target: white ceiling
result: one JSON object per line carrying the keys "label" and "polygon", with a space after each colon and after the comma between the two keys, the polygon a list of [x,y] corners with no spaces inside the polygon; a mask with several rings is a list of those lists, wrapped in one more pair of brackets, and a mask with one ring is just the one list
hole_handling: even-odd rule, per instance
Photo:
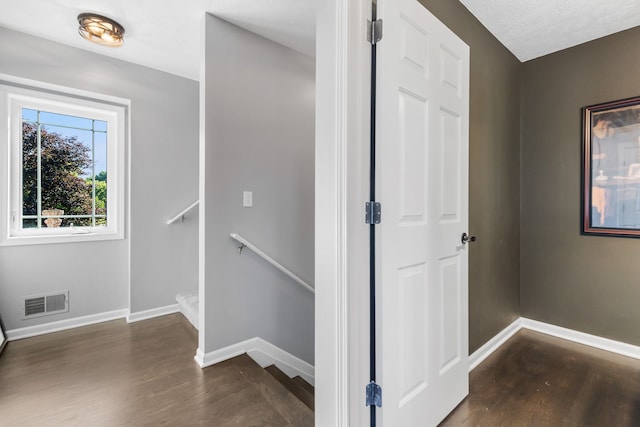
{"label": "white ceiling", "polygon": [[[98,53],[161,70],[195,80],[199,79],[201,29],[205,11],[209,12],[226,20],[307,55],[315,55],[315,19],[314,0],[82,0],[2,0],[0,11],[0,26],[9,28]],[[77,30],[77,15],[83,12],[94,12],[110,17],[125,27],[125,45],[120,48],[111,48],[90,43],[79,36]]]}
{"label": "white ceiling", "polygon": [[[315,0],[41,0],[2,0],[0,11],[0,26],[6,27],[127,61],[136,63],[195,80],[199,78],[201,28],[204,14],[208,12],[312,57],[315,50]],[[640,0],[460,0],[519,60],[525,61],[635,26],[640,25]],[[110,48],[89,43],[77,34],[77,15],[83,12],[95,12],[113,18],[125,27],[125,45],[120,48]]]}
{"label": "white ceiling", "polygon": [[460,0],[474,16],[522,62],[542,56],[640,25],[640,0],[616,0],[612,1],[600,0]]}

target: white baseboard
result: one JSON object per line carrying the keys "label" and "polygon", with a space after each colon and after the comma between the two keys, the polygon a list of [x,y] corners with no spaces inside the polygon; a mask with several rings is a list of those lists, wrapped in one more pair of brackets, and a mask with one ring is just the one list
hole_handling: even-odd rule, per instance
{"label": "white baseboard", "polygon": [[239,343],[234,344],[212,352],[207,353],[203,353],[199,347],[194,358],[201,368],[204,368],[213,365],[243,354],[247,352],[247,348],[251,348],[251,342],[257,338],[253,338]]}
{"label": "white baseboard", "polygon": [[127,322],[130,323],[136,322],[153,318],[175,313],[180,312],[180,308],[178,304],[174,304],[166,306],[133,313],[129,313],[127,316]]}
{"label": "white baseboard", "polygon": [[292,378],[298,375],[313,386],[315,379],[315,370],[314,366],[304,361],[274,345],[260,338],[256,338],[253,349],[248,350],[247,353],[253,359],[263,368],[268,366],[274,364],[282,371]]}
{"label": "white baseboard", "polygon": [[562,327],[538,321],[520,317],[477,350],[469,356],[469,371],[471,371],[521,329],[527,329],[573,342],[585,345],[636,359],[640,359],[640,346],[633,345],[585,333]]}
{"label": "white baseboard", "polygon": [[546,323],[525,318],[520,318],[523,328],[535,331],[585,345],[636,359],[640,359],[640,347],[633,345],[585,333]]}
{"label": "white baseboard", "polygon": [[314,386],[315,372],[314,366],[296,357],[276,346],[258,337],[257,337],[211,352],[204,354],[199,348],[194,359],[202,368],[213,365],[237,356],[246,353],[263,368],[268,366],[274,364],[290,377],[300,376],[306,381]]}
{"label": "white baseboard", "polygon": [[518,318],[477,350],[469,356],[469,371],[471,371],[500,347],[510,338],[518,332],[522,327],[521,318]]}
{"label": "white baseboard", "polygon": [[94,324],[117,319],[124,318],[128,315],[128,309],[121,309],[97,314],[84,316],[68,319],[27,327],[10,330],[6,331],[7,340],[11,341],[70,329]]}
{"label": "white baseboard", "polygon": [[204,358],[205,360],[204,354],[200,348],[201,347],[198,347],[194,359],[198,365],[202,368],[206,367],[207,366],[211,366],[206,364]]}

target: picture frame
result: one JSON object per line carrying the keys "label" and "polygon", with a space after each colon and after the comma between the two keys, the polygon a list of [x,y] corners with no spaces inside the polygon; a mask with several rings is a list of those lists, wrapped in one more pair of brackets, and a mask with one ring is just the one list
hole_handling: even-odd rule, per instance
{"label": "picture frame", "polygon": [[587,106],[582,108],[582,221],[582,235],[614,236],[619,237],[640,237],[640,96]]}

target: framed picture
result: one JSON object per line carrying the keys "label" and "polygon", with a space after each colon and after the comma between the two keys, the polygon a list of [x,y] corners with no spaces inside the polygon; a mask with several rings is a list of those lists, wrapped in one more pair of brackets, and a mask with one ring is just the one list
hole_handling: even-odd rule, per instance
{"label": "framed picture", "polygon": [[636,97],[589,106],[583,108],[583,143],[582,198],[582,234],[628,237],[640,237],[640,97]]}

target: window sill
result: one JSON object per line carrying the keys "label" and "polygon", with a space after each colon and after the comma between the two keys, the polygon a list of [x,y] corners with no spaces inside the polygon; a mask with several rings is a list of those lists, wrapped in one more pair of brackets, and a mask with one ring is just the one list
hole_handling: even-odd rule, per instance
{"label": "window sill", "polygon": [[124,239],[123,233],[113,232],[103,232],[84,231],[72,233],[51,235],[47,236],[40,235],[34,236],[14,236],[6,238],[0,241],[0,246],[17,246],[32,245],[51,244],[70,243],[93,242],[97,241],[118,240]]}

